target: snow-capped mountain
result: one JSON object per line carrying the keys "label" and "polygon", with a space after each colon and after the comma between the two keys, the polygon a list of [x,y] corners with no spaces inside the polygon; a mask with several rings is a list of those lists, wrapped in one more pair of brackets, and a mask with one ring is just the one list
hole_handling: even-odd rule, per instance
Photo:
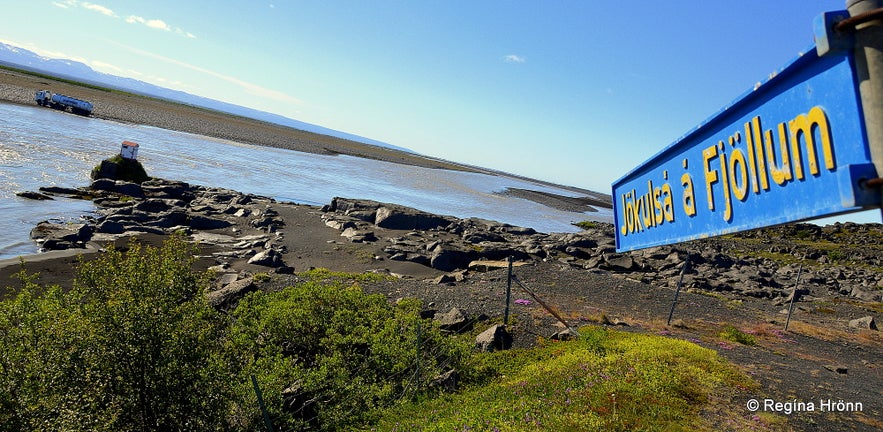
{"label": "snow-capped mountain", "polygon": [[87,65],[73,60],[42,57],[31,51],[0,42],[0,64],[90,84],[103,86],[149,96],[197,106],[316,133],[350,140],[367,144],[411,152],[411,150],[375,140],[292,119],[279,115],[236,105],[161,87],[138,80],[97,72]]}

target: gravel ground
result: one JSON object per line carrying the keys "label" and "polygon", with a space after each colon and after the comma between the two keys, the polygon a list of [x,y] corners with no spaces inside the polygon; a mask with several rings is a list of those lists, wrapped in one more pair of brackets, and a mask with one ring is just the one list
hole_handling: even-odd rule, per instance
{"label": "gravel ground", "polygon": [[[760,391],[730,395],[721,403],[732,404],[732,411],[748,419],[755,414],[745,407],[749,400],[784,402],[815,402],[816,412],[778,413],[786,424],[783,430],[820,431],[876,431],[883,427],[883,406],[880,402],[883,391],[883,340],[877,331],[846,332],[832,329],[824,323],[830,314],[853,317],[868,315],[873,305],[842,303],[820,315],[800,304],[787,332],[783,331],[785,317],[779,312],[782,308],[765,301],[747,298],[739,301],[712,296],[701,292],[681,292],[671,326],[666,323],[675,290],[626,279],[604,271],[579,269],[557,262],[542,262],[514,269],[516,277],[571,326],[602,325],[624,331],[647,333],[688,340],[716,351],[760,383]],[[365,291],[386,295],[391,301],[406,297],[420,298],[428,308],[446,312],[455,306],[475,321],[476,332],[486,329],[493,322],[499,322],[505,308],[506,270],[500,269],[484,273],[471,271],[465,282],[438,285],[425,280],[407,279],[366,284]],[[509,327],[515,348],[527,348],[563,329],[556,319],[516,283],[512,287],[511,323]],[[862,412],[819,412],[820,400],[862,402]],[[722,339],[720,333],[727,324],[756,337],[757,344],[751,347]],[[715,419],[725,431],[727,419]],[[482,322],[486,316],[494,321]]]}

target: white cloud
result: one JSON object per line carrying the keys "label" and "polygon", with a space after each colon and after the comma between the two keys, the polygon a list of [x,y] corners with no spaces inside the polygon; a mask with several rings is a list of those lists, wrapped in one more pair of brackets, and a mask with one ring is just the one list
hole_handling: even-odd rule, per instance
{"label": "white cloud", "polygon": [[159,19],[151,19],[146,21],[145,25],[148,27],[167,31],[171,31],[171,29],[168,24],[163,21]]}
{"label": "white cloud", "polygon": [[88,2],[82,2],[78,0],[65,0],[63,1],[54,1],[52,4],[57,7],[65,9],[80,7],[84,9],[96,12],[111,17],[117,17],[113,10],[105,6]]}
{"label": "white cloud", "polygon": [[175,28],[175,33],[183,36],[188,38],[195,39],[196,37],[195,35],[189,32],[183,31],[183,30],[179,28]]}
{"label": "white cloud", "polygon": [[503,57],[503,61],[504,61],[508,63],[517,63],[519,64],[524,63],[527,61],[525,57],[518,55],[514,54],[510,54]]}
{"label": "white cloud", "polygon": [[194,39],[197,37],[192,33],[188,32],[176,27],[174,29],[164,21],[160,19],[147,19],[143,17],[135,15],[131,15],[124,19],[127,23],[134,24],[141,24],[153,29],[155,29],[173,32],[177,34],[189,38]]}
{"label": "white cloud", "polygon": [[[172,32],[187,38],[194,39],[197,37],[192,33],[176,27],[172,27],[162,19],[148,19],[138,15],[129,15],[122,19],[126,22],[132,24],[140,24],[149,28]],[[112,18],[121,18],[112,9],[98,4],[76,0],[61,0],[51,3],[57,7],[65,9],[69,9],[77,7],[96,12]]]}
{"label": "white cloud", "polygon": [[81,5],[85,9],[94,11],[110,17],[116,17],[116,14],[110,9],[104,6],[86,2],[81,3]]}

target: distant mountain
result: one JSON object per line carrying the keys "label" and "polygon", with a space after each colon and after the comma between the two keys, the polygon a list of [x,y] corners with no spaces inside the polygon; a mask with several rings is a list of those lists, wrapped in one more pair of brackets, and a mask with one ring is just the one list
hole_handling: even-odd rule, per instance
{"label": "distant mountain", "polygon": [[31,51],[0,42],[0,64],[37,72],[85,83],[107,87],[148,96],[196,106],[281,125],[297,129],[392,149],[414,153],[409,149],[300,121],[275,114],[236,105],[161,87],[138,80],[98,72],[83,63],[66,59],[53,59],[40,56]]}

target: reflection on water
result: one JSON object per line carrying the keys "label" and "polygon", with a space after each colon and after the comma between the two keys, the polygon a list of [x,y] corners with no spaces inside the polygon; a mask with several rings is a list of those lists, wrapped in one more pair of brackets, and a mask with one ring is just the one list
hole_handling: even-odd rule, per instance
{"label": "reflection on water", "polygon": [[548,191],[562,195],[574,195],[568,191],[536,185],[519,179],[408,166],[346,156],[326,156],[244,144],[145,126],[128,125],[37,108],[0,103],[0,205],[0,258],[35,252],[36,248],[28,238],[29,230],[40,220],[75,218],[94,209],[91,203],[64,199],[38,202],[17,198],[14,193],[50,185],[78,187],[88,184],[90,170],[101,160],[118,152],[121,141],[130,140],[140,143],[139,159],[152,176],[185,181],[194,184],[221,187],[275,198],[279,200],[318,205],[326,204],[335,196],[369,199],[406,205],[430,212],[461,217],[480,217],[533,228],[545,232],[573,231],[572,222],[589,219],[611,221],[610,210],[587,214],[560,211],[517,198],[494,194],[508,187]]}

